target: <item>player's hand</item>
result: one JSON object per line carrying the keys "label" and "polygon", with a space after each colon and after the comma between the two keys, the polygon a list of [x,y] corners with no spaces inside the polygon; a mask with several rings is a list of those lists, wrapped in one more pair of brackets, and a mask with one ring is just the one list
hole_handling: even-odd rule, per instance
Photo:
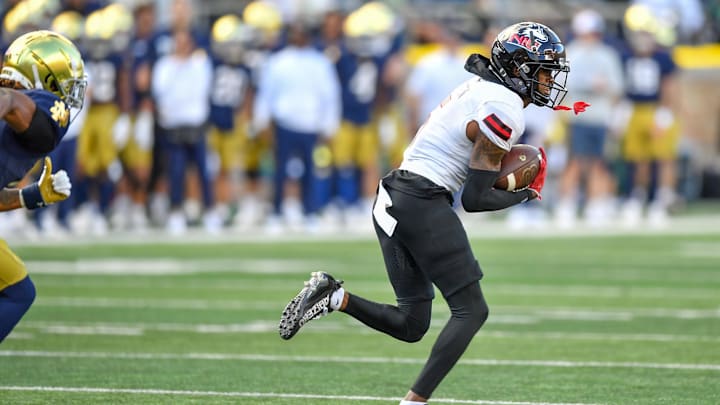
{"label": "player's hand", "polygon": [[44,163],[44,167],[38,182],[24,188],[20,191],[22,205],[29,209],[34,209],[65,200],[70,196],[72,186],[69,177],[65,171],[61,170],[52,175],[52,162],[50,157],[45,157]]}
{"label": "player's hand", "polygon": [[528,187],[528,189],[535,193],[535,199],[542,200],[541,192],[545,182],[546,177],[547,161],[546,155],[544,149],[541,147],[539,147],[540,153],[541,153],[540,166],[539,170],[535,178],[532,183]]}

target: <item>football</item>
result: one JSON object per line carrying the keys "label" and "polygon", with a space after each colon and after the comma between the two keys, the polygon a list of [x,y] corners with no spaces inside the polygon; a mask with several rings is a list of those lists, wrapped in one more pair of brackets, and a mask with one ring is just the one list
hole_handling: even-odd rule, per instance
{"label": "football", "polygon": [[511,149],[502,159],[500,173],[494,185],[495,188],[510,191],[518,190],[527,187],[535,178],[538,173],[540,166],[541,154],[538,148],[534,146],[526,144],[516,144]]}

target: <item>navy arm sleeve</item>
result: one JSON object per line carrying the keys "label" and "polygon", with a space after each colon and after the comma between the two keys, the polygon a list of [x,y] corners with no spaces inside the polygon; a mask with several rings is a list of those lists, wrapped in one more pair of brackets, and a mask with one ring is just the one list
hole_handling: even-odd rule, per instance
{"label": "navy arm sleeve", "polygon": [[480,170],[470,168],[465,183],[464,189],[461,198],[462,204],[464,209],[469,212],[476,212],[500,210],[529,200],[532,196],[532,191],[525,189],[513,192],[492,188],[500,172],[496,171]]}

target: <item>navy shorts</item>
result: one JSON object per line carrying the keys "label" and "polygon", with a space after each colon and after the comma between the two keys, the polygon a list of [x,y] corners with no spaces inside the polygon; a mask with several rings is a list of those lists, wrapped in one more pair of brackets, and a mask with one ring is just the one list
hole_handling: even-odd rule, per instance
{"label": "navy shorts", "polygon": [[604,126],[597,125],[579,124],[570,124],[570,156],[576,156],[602,158],[604,154],[604,148],[607,130]]}

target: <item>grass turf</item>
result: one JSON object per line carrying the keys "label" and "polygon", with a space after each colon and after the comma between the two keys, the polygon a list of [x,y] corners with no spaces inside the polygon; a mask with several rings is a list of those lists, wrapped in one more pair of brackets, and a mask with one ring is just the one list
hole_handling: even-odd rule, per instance
{"label": "grass turf", "polygon": [[[291,342],[282,341],[275,330],[281,309],[297,292],[310,271],[324,269],[345,280],[347,289],[368,298],[392,303],[393,298],[376,241],[311,241],[303,242],[200,244],[157,244],[24,246],[14,249],[26,262],[38,290],[38,300],[13,333],[0,347],[0,404],[82,403],[147,404],[214,403],[279,404],[396,403],[412,383],[449,313],[440,297],[436,298],[432,327],[421,343],[402,343],[370,330],[342,313],[309,323]],[[509,403],[720,404],[720,233],[703,235],[586,237],[474,240],[474,249],[485,274],[482,286],[491,309],[491,316],[462,359],[434,394],[434,398],[477,403]]]}

